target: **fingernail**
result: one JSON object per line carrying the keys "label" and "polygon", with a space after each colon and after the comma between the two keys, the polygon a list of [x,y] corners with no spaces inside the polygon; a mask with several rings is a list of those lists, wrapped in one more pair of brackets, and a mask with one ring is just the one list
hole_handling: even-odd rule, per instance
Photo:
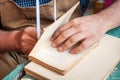
{"label": "fingernail", "polygon": [[70,53],[75,54],[75,51],[72,51],[71,49]]}
{"label": "fingernail", "polygon": [[58,50],[58,51],[62,52],[64,50],[63,47],[59,47]]}
{"label": "fingernail", "polygon": [[53,42],[52,47],[56,47],[56,46]]}

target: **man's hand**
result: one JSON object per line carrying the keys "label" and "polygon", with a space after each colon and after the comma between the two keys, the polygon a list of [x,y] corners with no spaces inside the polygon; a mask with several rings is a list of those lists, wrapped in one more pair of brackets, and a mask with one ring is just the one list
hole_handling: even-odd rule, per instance
{"label": "man's hand", "polygon": [[109,30],[114,28],[120,25],[120,15],[119,17],[120,9],[119,11],[120,7],[120,0],[115,0],[115,2],[109,7],[103,10],[96,14],[88,16],[82,17],[77,18],[67,23],[58,29],[52,37],[51,39],[52,43],[53,48],[54,47],[57,47],[59,51],[63,51],[69,48],[72,48],[70,52],[72,53],[76,53],[84,50],[89,47],[93,44],[97,42],[97,41],[101,39],[101,38],[105,33],[106,32]]}
{"label": "man's hand", "polygon": [[73,48],[69,51],[72,53],[77,53],[82,51],[86,49],[98,41],[105,33],[107,31],[104,24],[103,24],[104,22],[100,20],[102,19],[95,17],[97,16],[92,15],[94,16],[89,16],[81,17],[74,19],[71,21],[65,24],[58,29],[53,35],[51,39],[52,43],[52,47],[57,47],[58,51],[62,51],[60,52],[64,51],[69,48]]}
{"label": "man's hand", "polygon": [[[17,51],[21,51],[26,54],[28,54],[32,49],[36,43],[38,39],[37,39],[36,35],[37,37],[36,32],[36,28],[34,27],[29,27],[25,28],[25,29],[20,31],[16,30],[12,31],[6,31],[0,30],[0,37],[1,35],[0,40],[0,53],[6,52]],[[42,35],[42,30],[41,33]]]}
{"label": "man's hand", "polygon": [[29,53],[33,48],[37,41],[37,37],[36,34],[37,36],[36,29],[37,28],[32,27],[28,27],[26,28],[22,31],[19,32],[19,35],[17,35],[18,48],[21,50],[22,50],[22,52],[26,53],[24,54],[29,54]]}

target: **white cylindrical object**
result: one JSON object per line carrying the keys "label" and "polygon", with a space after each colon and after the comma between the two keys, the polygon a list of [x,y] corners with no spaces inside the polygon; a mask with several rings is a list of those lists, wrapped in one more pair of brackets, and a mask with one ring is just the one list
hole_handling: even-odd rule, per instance
{"label": "white cylindrical object", "polygon": [[54,0],[54,20],[55,22],[57,17],[56,6],[56,0]]}
{"label": "white cylindrical object", "polygon": [[39,0],[36,0],[36,18],[37,30],[37,37],[39,40],[40,36],[40,30],[41,32],[40,25],[40,8],[39,4],[40,6],[39,2],[40,4]]}

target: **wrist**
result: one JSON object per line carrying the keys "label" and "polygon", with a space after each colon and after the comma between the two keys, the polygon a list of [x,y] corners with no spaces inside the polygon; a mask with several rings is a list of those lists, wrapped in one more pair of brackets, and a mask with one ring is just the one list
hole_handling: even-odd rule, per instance
{"label": "wrist", "polygon": [[101,30],[104,34],[105,33],[110,30],[113,25],[111,21],[109,20],[108,19],[105,15],[101,13],[98,13],[93,15],[94,18],[92,19],[96,19],[94,20],[98,22],[98,28],[99,26]]}
{"label": "wrist", "polygon": [[95,15],[99,17],[99,20],[100,18],[103,23],[103,25],[106,31],[110,30],[119,26],[120,26],[120,15],[119,17],[120,9],[119,11],[120,5],[120,1],[118,0],[116,0],[111,6],[103,10],[96,14]]}
{"label": "wrist", "polygon": [[19,51],[19,41],[20,37],[19,39],[20,35],[20,31],[14,31],[10,32],[10,37],[9,37],[11,41],[12,44],[10,44],[12,49],[12,50],[17,51]]}
{"label": "wrist", "polygon": [[17,33],[18,35],[19,31],[6,31],[0,30],[0,37],[1,35],[0,40],[0,51],[3,52],[16,51],[19,49],[17,37]]}

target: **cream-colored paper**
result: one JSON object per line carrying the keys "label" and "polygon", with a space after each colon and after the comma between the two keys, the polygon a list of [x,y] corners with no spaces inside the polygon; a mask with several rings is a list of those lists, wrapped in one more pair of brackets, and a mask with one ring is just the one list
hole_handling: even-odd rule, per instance
{"label": "cream-colored paper", "polygon": [[56,48],[52,48],[51,45],[50,39],[52,35],[58,27],[59,27],[63,24],[69,21],[69,19],[74,11],[77,7],[79,4],[79,2],[76,4],[67,12],[55,22],[51,25],[48,27],[44,29],[44,32],[40,39],[37,43],[36,45],[31,52],[29,56],[30,60],[32,60],[37,63],[46,67],[57,72],[61,74],[65,74],[68,71],[75,65],[88,53],[95,47],[95,45],[82,53],[74,55],[75,54],[70,54],[69,51],[70,50],[63,52],[62,53],[57,51]]}
{"label": "cream-colored paper", "polygon": [[25,68],[26,71],[29,75],[29,72],[32,76],[35,75],[36,75],[39,80],[42,78],[40,76],[44,77],[44,79],[57,80],[104,80],[105,77],[109,75],[107,74],[112,71],[115,66],[116,66],[120,59],[120,39],[109,35],[105,35],[100,41],[99,46],[96,48],[87,56],[80,62],[79,62],[77,66],[76,66],[70,71],[65,75],[64,76],[57,74],[54,72],[45,68],[46,67],[43,67],[33,62],[29,63]]}
{"label": "cream-colored paper", "polygon": [[57,51],[56,48],[52,48],[51,45],[50,39],[52,35],[58,27],[69,20],[70,17],[76,8],[78,6],[79,2],[74,6],[65,14],[55,22],[51,25],[49,27],[45,28],[44,32],[40,39],[37,43],[33,50],[31,52],[29,56],[31,60],[41,65],[43,65],[43,66],[55,71],[59,73],[59,74],[63,74],[63,75],[67,72],[74,66],[82,59],[83,59],[83,57],[87,55],[97,44],[92,46],[92,47],[83,52],[79,54],[73,55],[75,54],[70,54],[69,51],[70,50],[63,52],[62,53]]}

